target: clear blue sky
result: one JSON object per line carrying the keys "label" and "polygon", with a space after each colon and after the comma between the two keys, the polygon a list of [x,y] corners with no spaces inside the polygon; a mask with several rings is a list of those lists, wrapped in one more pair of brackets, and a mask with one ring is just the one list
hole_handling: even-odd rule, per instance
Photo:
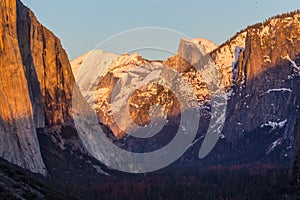
{"label": "clear blue sky", "polygon": [[186,34],[192,37],[202,37],[207,38],[218,44],[220,44],[229,38],[241,29],[251,24],[262,21],[269,17],[282,13],[295,10],[300,8],[300,0],[211,0],[207,1],[199,0],[126,0],[108,0],[106,1],[98,0],[21,0],[24,4],[28,6],[33,10],[40,21],[60,38],[64,47],[67,50],[70,60],[94,48],[96,45],[110,36],[123,31],[134,28],[154,26],[173,29]]}

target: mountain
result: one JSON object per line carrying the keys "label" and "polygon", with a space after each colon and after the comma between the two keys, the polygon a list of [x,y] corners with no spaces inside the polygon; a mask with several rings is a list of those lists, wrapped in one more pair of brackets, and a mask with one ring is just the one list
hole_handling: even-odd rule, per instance
{"label": "mountain", "polygon": [[[164,61],[149,61],[136,54],[126,55],[117,55],[98,50],[92,55],[80,57],[80,62],[73,62],[73,69],[80,72],[77,78],[79,86],[83,90],[83,94],[93,106],[101,122],[109,127],[118,139],[125,134],[117,127],[112,114],[113,107],[110,102],[113,89],[121,78],[133,84],[137,81],[133,78],[141,74],[134,70],[137,66],[148,66],[152,69],[164,64],[175,70],[188,80],[202,106],[206,105],[210,98],[210,93],[201,74],[196,72],[193,67],[206,58],[196,53],[193,48],[197,48],[195,42],[204,45],[203,50],[210,55],[221,75],[227,94],[227,108],[226,119],[222,135],[223,141],[233,148],[226,154],[221,150],[228,147],[219,148],[220,152],[214,154],[221,154],[221,160],[227,160],[231,157],[243,158],[244,162],[251,162],[260,161],[265,162],[274,161],[287,163],[291,156],[291,149],[293,141],[293,133],[296,117],[299,107],[299,71],[300,13],[296,12],[276,16],[265,21],[248,27],[242,30],[219,47],[206,40],[200,39],[191,40],[181,39],[177,54]],[[135,92],[129,100],[129,111],[132,119],[138,124],[143,126],[150,123],[149,112],[150,106],[157,104],[164,106],[170,115],[171,110],[168,105],[176,106],[177,102],[172,93],[169,93],[156,85],[148,84]],[[126,118],[121,118],[121,126],[126,128],[129,123]],[[202,122],[207,125],[209,118],[209,113]],[[93,83],[88,82],[93,75]],[[193,145],[199,147],[198,143]],[[203,140],[196,140],[200,143]],[[78,63],[82,64],[80,68]],[[177,111],[172,113],[176,115]]]}
{"label": "mountain", "polygon": [[[72,61],[72,68],[59,39],[50,31],[38,22],[33,13],[18,0],[2,0],[0,6],[0,155],[4,160],[0,159],[0,198],[41,199],[68,199],[72,198],[54,190],[44,184],[52,185],[64,192],[74,194],[81,198],[107,198],[111,196],[120,200],[120,194],[126,195],[140,192],[148,195],[153,192],[154,197],[166,197],[167,189],[161,192],[159,188],[180,188],[185,187],[186,195],[196,193],[200,182],[204,194],[207,190],[206,183],[215,190],[218,180],[232,189],[232,176],[238,180],[234,186],[239,193],[245,185],[238,183],[251,181],[253,188],[258,183],[267,186],[267,190],[258,186],[264,198],[273,187],[274,175],[278,172],[271,167],[291,162],[290,175],[293,181],[299,182],[299,164],[300,48],[300,11],[277,16],[242,30],[226,42],[219,46],[206,39],[198,38],[192,40],[181,39],[177,54],[164,61],[150,61],[135,53],[119,55],[101,50],[94,50]],[[81,111],[90,111],[93,107],[98,118],[93,120],[100,124],[101,128],[112,142],[119,147],[134,152],[153,151],[170,142],[179,128],[178,123],[183,114],[191,109],[194,105],[199,105],[201,113],[200,120],[188,120],[187,124],[192,126],[200,121],[201,125],[197,131],[196,140],[188,146],[187,151],[177,162],[158,172],[134,176],[115,171],[105,166],[92,156],[103,157],[103,152],[91,152],[83,146],[80,136],[86,130],[76,124],[76,115]],[[204,75],[198,72],[196,68],[211,59],[215,63],[223,81],[227,108],[224,127],[217,145],[207,157],[202,160],[198,158],[198,153],[211,118],[211,94],[207,81],[219,78],[216,74]],[[126,135],[124,130],[140,133],[134,124],[144,127],[156,128],[162,121],[166,124],[162,132],[148,141],[142,140],[137,141]],[[110,149],[105,149],[109,155],[106,159],[118,160]],[[146,82],[162,76],[165,78],[158,84]],[[228,197],[228,191],[226,187],[218,197]],[[172,69],[170,75],[161,69],[166,65]],[[145,187],[145,177],[154,183]],[[174,82],[168,88],[162,87],[170,80]],[[158,113],[159,117],[155,120],[150,118],[153,113]],[[254,164],[264,163],[261,168],[250,167]],[[219,172],[219,166],[229,166],[229,172],[224,168]],[[213,165],[212,170],[205,171],[201,169]],[[115,105],[109,101],[112,97],[118,101]],[[249,174],[245,176],[243,165],[249,170]],[[203,176],[207,179],[204,183],[197,181]],[[188,132],[190,127],[181,127],[183,132]],[[219,180],[222,174],[227,175],[225,180]],[[235,173],[236,168],[242,168],[242,172]],[[244,191],[253,193],[257,197],[254,189]],[[175,196],[183,191],[176,189]],[[76,108],[76,100],[82,103]],[[157,109],[152,109],[152,105],[159,105]],[[266,174],[264,167],[271,171]],[[90,141],[96,142],[91,136]],[[123,107],[122,100],[127,106]],[[126,85],[133,85],[132,89]]]}
{"label": "mountain", "polygon": [[[180,112],[178,109],[178,102],[170,90],[166,90],[162,87],[155,84],[151,84],[147,85],[146,82],[142,83],[145,87],[141,88],[133,93],[129,100],[130,108],[118,117],[118,122],[117,124],[113,116],[114,109],[117,113],[122,108],[117,108],[121,103],[112,105],[110,102],[114,89],[121,80],[126,80],[126,85],[135,85],[140,81],[140,77],[146,73],[145,79],[150,80],[157,78],[158,74],[161,74],[161,68],[167,65],[180,72],[186,72],[181,74],[189,81],[199,100],[204,100],[208,95],[208,90],[203,82],[200,74],[192,69],[190,65],[181,57],[183,56],[188,57],[188,53],[191,53],[197,47],[197,43],[201,43],[205,44],[203,54],[207,53],[218,46],[213,43],[204,39],[196,39],[190,40],[182,39],[179,46],[180,52],[180,56],[176,55],[166,61],[150,61],[135,53],[131,54],[119,55],[99,50],[95,50],[87,53],[70,62],[78,85],[83,95],[95,110],[101,122],[109,127],[117,138],[124,136],[124,129],[130,130],[128,118],[124,113],[129,112],[134,122],[142,126],[149,125],[151,121],[147,115],[149,114],[150,105],[160,104],[166,108],[166,113],[170,116],[176,116]],[[172,77],[173,80],[177,80],[177,84],[173,84],[182,94],[186,93],[186,88],[179,87],[185,83],[179,79]],[[120,94],[116,96],[117,102],[122,102],[126,101],[125,97]],[[123,91],[122,94],[130,94],[130,87],[127,91]],[[201,56],[200,55],[192,61],[197,61]],[[122,126],[121,129],[117,126]]]}

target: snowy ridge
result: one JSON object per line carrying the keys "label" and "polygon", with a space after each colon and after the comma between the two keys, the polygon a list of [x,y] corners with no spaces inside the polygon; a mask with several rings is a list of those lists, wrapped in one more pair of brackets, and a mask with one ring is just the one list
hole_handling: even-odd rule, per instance
{"label": "snowy ridge", "polygon": [[75,77],[76,77],[81,65],[82,65],[83,61],[86,60],[92,51],[90,51],[82,55],[77,58],[76,58],[71,61],[70,62],[74,76]]}

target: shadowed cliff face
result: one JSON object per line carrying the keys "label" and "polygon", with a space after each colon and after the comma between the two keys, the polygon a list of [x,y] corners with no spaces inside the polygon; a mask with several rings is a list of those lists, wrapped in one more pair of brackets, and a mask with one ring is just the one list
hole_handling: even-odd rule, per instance
{"label": "shadowed cliff face", "polygon": [[34,172],[46,174],[46,169],[41,154],[36,132],[36,128],[50,127],[58,125],[72,125],[71,110],[71,97],[74,83],[74,79],[67,56],[61,45],[59,40],[48,30],[39,23],[31,11],[27,8],[18,0],[6,0],[0,2],[0,106],[0,156],[13,163],[17,164]]}
{"label": "shadowed cliff face", "polygon": [[289,174],[290,178],[290,179],[293,183],[300,184],[300,116],[299,114],[294,130],[294,140],[293,151],[293,155],[290,170]]}

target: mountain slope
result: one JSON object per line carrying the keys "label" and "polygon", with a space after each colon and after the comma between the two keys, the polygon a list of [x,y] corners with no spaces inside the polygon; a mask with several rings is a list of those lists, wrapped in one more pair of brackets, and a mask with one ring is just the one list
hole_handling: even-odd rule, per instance
{"label": "mountain slope", "polygon": [[57,191],[51,186],[47,185],[45,177],[42,176],[23,169],[4,160],[0,157],[0,199],[28,199],[32,200],[35,199],[40,200],[53,199],[58,200],[77,199],[69,195],[66,195],[62,193]]}

